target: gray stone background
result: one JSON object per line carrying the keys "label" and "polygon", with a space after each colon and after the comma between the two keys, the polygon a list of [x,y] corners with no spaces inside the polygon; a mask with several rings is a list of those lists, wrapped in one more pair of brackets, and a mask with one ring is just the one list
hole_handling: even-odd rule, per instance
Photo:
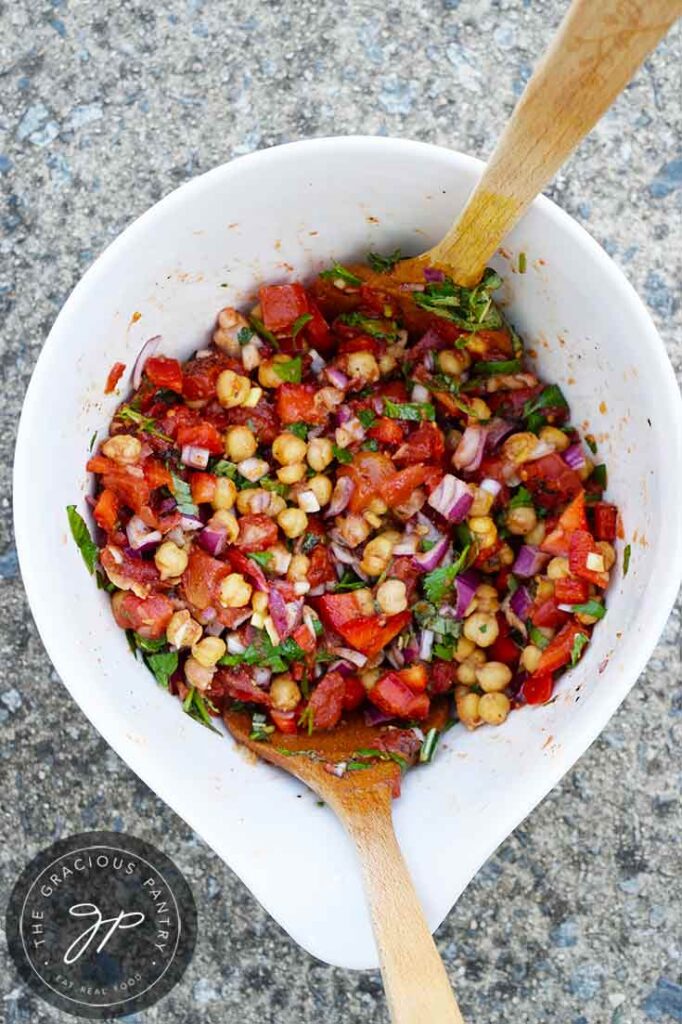
{"label": "gray stone background", "polygon": [[[330,0],[216,0],[8,0],[0,4],[2,87],[0,179],[4,195],[0,301],[3,315],[0,522],[0,645],[5,673],[0,681],[2,884],[5,895],[28,857],[57,837],[92,828],[124,829],[157,843],[179,864],[192,884],[201,917],[197,953],[182,982],[161,1004],[130,1019],[139,1022],[312,1022],[377,1024],[387,1020],[378,973],[350,973],[321,964],[300,950],[263,911],[225,865],[109,751],[61,686],[41,647],[23,594],[12,537],[10,472],[15,429],[30,372],[58,310],[87,266],[131,220],[178,184],[238,154],[302,137],[360,132],[417,138],[486,156],[563,11],[561,0],[403,0],[402,4]],[[640,682],[593,748],[482,870],[439,931],[437,940],[468,1022],[634,1024],[682,1020],[680,949],[680,745],[682,741],[679,617],[674,615]],[[607,249],[645,299],[678,369],[682,369],[678,280],[680,267],[682,36],[678,25],[547,191]],[[11,1024],[70,1020],[38,1000],[19,981],[3,948],[2,1018]]]}

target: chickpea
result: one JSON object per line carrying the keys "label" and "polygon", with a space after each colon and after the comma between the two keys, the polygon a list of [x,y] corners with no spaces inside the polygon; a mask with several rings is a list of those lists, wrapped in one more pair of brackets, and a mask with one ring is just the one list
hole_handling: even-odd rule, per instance
{"label": "chickpea", "polygon": [[439,366],[443,373],[453,376],[459,376],[468,369],[471,363],[471,359],[468,353],[464,350],[456,350],[454,351],[446,350],[439,353],[438,360]]}
{"label": "chickpea", "polygon": [[564,432],[557,428],[552,426],[544,426],[539,433],[539,438],[546,443],[553,446],[557,452],[563,452],[569,447],[570,443],[569,439]]}
{"label": "chickpea", "polygon": [[485,694],[480,698],[478,709],[480,717],[485,724],[496,725],[501,725],[506,719],[509,713],[511,706],[509,699],[505,694],[498,692],[490,692]]}
{"label": "chickpea", "polygon": [[546,574],[550,580],[556,580],[568,577],[570,573],[568,558],[558,556],[551,559],[546,568]]}
{"label": "chickpea", "polygon": [[207,668],[213,667],[226,652],[226,643],[220,637],[206,636],[192,647],[192,657],[201,665]]}
{"label": "chickpea", "polygon": [[124,465],[131,465],[139,462],[141,455],[141,443],[138,438],[127,434],[120,434],[108,439],[102,446],[102,452],[106,457],[119,464]]}
{"label": "chickpea", "polygon": [[502,454],[506,461],[515,465],[519,465],[528,460],[533,454],[538,444],[538,437],[534,434],[530,432],[519,432],[512,435],[505,440],[502,446]]}
{"label": "chickpea", "polygon": [[226,307],[218,313],[217,327],[213,335],[213,343],[222,351],[233,357],[237,357],[240,352],[240,344],[238,338],[238,334],[241,329],[249,329],[249,324],[245,317],[235,309],[231,307]]}
{"label": "chickpea", "polygon": [[287,577],[288,581],[295,582],[305,580],[310,566],[310,560],[308,556],[304,554],[297,554],[293,556],[288,568]]}
{"label": "chickpea", "polygon": [[391,557],[393,548],[399,536],[390,532],[381,534],[369,541],[365,547],[360,565],[361,570],[371,576],[379,576],[387,567]]}
{"label": "chickpea", "polygon": [[279,354],[270,359],[266,360],[262,362],[259,368],[258,378],[260,385],[265,388],[275,389],[280,387],[284,380],[277,372],[275,368],[276,364],[290,362],[290,357],[283,354]]}
{"label": "chickpea", "polygon": [[281,466],[277,471],[278,480],[282,483],[288,485],[292,485],[298,483],[306,477],[306,467],[303,462]]}
{"label": "chickpea", "polygon": [[591,474],[594,468],[594,462],[588,457],[590,456],[585,456],[584,466],[577,470],[579,476],[582,481],[586,481]]}
{"label": "chickpea", "polygon": [[223,607],[232,608],[237,608],[244,607],[250,603],[253,590],[252,586],[247,582],[243,575],[236,573],[231,573],[221,581],[219,588],[219,602]]}
{"label": "chickpea", "polygon": [[512,673],[510,668],[502,662],[490,661],[477,670],[476,677],[481,688],[487,693],[498,692],[504,690],[509,684],[512,678]]}
{"label": "chickpea", "polygon": [[543,520],[539,520],[536,525],[526,536],[526,541],[529,545],[536,546],[540,546],[545,537],[546,533],[546,527]]}
{"label": "chickpea", "polygon": [[405,583],[401,580],[395,579],[389,579],[379,586],[376,593],[376,599],[382,612],[388,615],[393,615],[404,611],[407,607],[407,595]]}
{"label": "chickpea", "polygon": [[249,373],[258,367],[261,362],[261,356],[259,350],[254,343],[250,342],[241,348],[241,357],[244,368]]}
{"label": "chickpea", "polygon": [[226,408],[236,407],[244,404],[249,395],[251,384],[249,378],[238,374],[231,370],[223,370],[216,381],[216,391],[219,403]]}
{"label": "chickpea", "polygon": [[359,678],[366,690],[371,690],[377,681],[381,673],[379,669],[369,669],[359,673]]}
{"label": "chickpea", "polygon": [[465,637],[473,641],[480,647],[485,648],[491,646],[495,641],[499,634],[499,627],[496,619],[493,614],[482,612],[475,612],[465,620],[463,630]]}
{"label": "chickpea", "polygon": [[388,375],[394,371],[397,366],[397,360],[395,356],[389,352],[386,352],[379,357],[379,362],[378,362],[380,374],[382,377]]}
{"label": "chickpea", "polygon": [[470,516],[477,517],[483,517],[487,516],[494,502],[495,498],[490,492],[479,487],[476,487],[474,495],[474,499],[469,512]]}
{"label": "chickpea", "polygon": [[282,510],[277,517],[277,521],[280,527],[288,538],[293,539],[303,534],[307,528],[308,522],[308,518],[306,513],[302,509],[289,507]]}
{"label": "chickpea", "polygon": [[375,357],[371,352],[353,352],[346,357],[346,361],[348,376],[354,379],[359,378],[366,382],[371,383],[378,382],[380,375],[379,366]]}
{"label": "chickpea", "polygon": [[186,682],[189,686],[193,687],[202,692],[208,689],[211,684],[216,670],[215,667],[207,667],[191,656],[186,661],[184,667],[184,673]]}
{"label": "chickpea", "polygon": [[238,537],[239,533],[239,526],[236,517],[231,511],[220,509],[216,511],[207,524],[209,527],[224,528],[226,531],[226,536],[228,543],[234,543]]}
{"label": "chickpea", "polygon": [[469,411],[468,422],[474,424],[482,421],[486,421],[490,419],[492,415],[491,409],[483,399],[476,397],[469,401]]}
{"label": "chickpea", "polygon": [[341,535],[348,546],[352,548],[357,547],[365,541],[371,532],[370,526],[361,515],[354,514],[350,514],[344,518],[336,518],[336,525]]}
{"label": "chickpea", "polygon": [[475,729],[480,723],[479,705],[481,699],[477,694],[470,692],[465,692],[458,695],[456,690],[455,701],[457,713],[460,720],[468,729]]}
{"label": "chickpea", "polygon": [[475,684],[477,680],[476,671],[476,667],[467,659],[458,666],[456,673],[456,677],[459,683],[467,686],[471,686]]}
{"label": "chickpea", "polygon": [[238,491],[236,497],[236,505],[238,512],[242,515],[252,514],[252,506],[260,501],[260,497],[263,493],[262,488],[245,488]]}
{"label": "chickpea", "polygon": [[301,464],[306,457],[307,449],[307,445],[305,441],[290,432],[285,432],[277,436],[272,445],[272,454],[275,460],[282,465]]}
{"label": "chickpea", "polygon": [[333,445],[330,439],[321,437],[311,439],[308,444],[307,457],[308,464],[315,472],[320,473],[333,461]]}
{"label": "chickpea", "polygon": [[319,506],[322,507],[330,502],[332,494],[332,484],[330,479],[323,475],[317,475],[307,480],[307,486],[313,493],[317,499]]}
{"label": "chickpea", "polygon": [[536,596],[537,601],[542,602],[551,599],[554,594],[554,583],[550,580],[546,578],[540,578],[537,583]]}
{"label": "chickpea", "polygon": [[469,658],[476,648],[475,643],[464,636],[459,637],[455,651],[455,658],[459,663],[463,662]]}
{"label": "chickpea", "polygon": [[291,676],[286,674],[273,677],[269,692],[272,704],[277,710],[286,711],[293,711],[301,700],[301,692],[298,686]]}
{"label": "chickpea", "polygon": [[251,385],[248,396],[242,404],[243,408],[255,408],[258,404],[263,394],[263,390],[261,388]]}
{"label": "chickpea", "polygon": [[507,528],[509,532],[515,535],[525,536],[531,532],[537,524],[537,517],[533,507],[517,507],[509,510],[506,515],[505,519]]}
{"label": "chickpea", "polygon": [[268,596],[265,592],[259,591],[254,591],[251,600],[251,606],[255,612],[264,614],[267,612],[269,605]]}
{"label": "chickpea", "polygon": [[475,534],[481,548],[487,548],[493,546],[497,540],[497,528],[493,519],[489,516],[477,517],[475,516],[468,519],[468,525],[471,532]]}
{"label": "chickpea", "polygon": [[256,483],[269,473],[269,465],[265,460],[254,457],[251,457],[238,463],[238,470],[243,477],[252,483]]}
{"label": "chickpea", "polygon": [[188,561],[188,555],[183,549],[171,541],[165,541],[158,547],[154,556],[154,561],[159,571],[161,580],[177,577],[181,576],[187,567]]}
{"label": "chickpea", "polygon": [[520,661],[522,666],[527,672],[532,674],[537,670],[542,654],[541,649],[533,644],[529,644],[523,649]]}
{"label": "chickpea", "polygon": [[596,544],[597,549],[602,555],[604,563],[604,569],[607,573],[612,568],[616,560],[616,554],[613,546],[608,541],[598,541]]}
{"label": "chickpea", "polygon": [[201,639],[203,630],[200,624],[195,621],[187,610],[182,610],[174,613],[171,618],[166,629],[166,638],[169,644],[178,649],[194,646]]}
{"label": "chickpea", "polygon": [[237,495],[237,488],[234,482],[227,477],[218,477],[216,481],[214,493],[211,503],[214,510],[219,510],[226,511],[230,509],[234,506]]}
{"label": "chickpea", "polygon": [[270,491],[269,496],[269,502],[265,509],[265,514],[274,518],[282,512],[286,507],[286,502],[283,497]]}
{"label": "chickpea", "polygon": [[236,463],[242,461],[255,455],[258,445],[257,439],[247,425],[229,427],[225,436],[225,453],[228,459]]}

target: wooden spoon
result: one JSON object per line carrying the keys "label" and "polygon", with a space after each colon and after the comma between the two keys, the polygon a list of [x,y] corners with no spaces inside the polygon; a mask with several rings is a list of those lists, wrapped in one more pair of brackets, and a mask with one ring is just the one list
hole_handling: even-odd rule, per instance
{"label": "wooden spoon", "polygon": [[479,282],[487,263],[514,224],[622,90],[645,58],[682,12],[682,0],[574,0],[546,53],[536,68],[462,214],[439,243],[423,255],[402,262],[397,269],[404,280],[422,280],[423,266],[435,266],[447,272],[456,282],[470,288]]}
{"label": "wooden spoon", "polygon": [[[294,775],[309,786],[335,811],[354,841],[362,864],[363,875],[390,1013],[394,1024],[463,1024],[462,1018],[396,840],[391,818],[391,798],[400,775],[400,766],[393,761],[380,761],[363,770],[349,771],[341,778],[329,773],[330,765],[349,761],[357,750],[377,747],[377,728],[365,725],[361,717],[354,716],[331,732],[319,732],[312,735],[286,735],[276,731],[266,742],[250,739],[251,715],[242,711],[228,711],[223,719],[234,738],[262,758]],[[447,705],[444,701],[435,706],[423,728],[442,728],[447,720]]]}

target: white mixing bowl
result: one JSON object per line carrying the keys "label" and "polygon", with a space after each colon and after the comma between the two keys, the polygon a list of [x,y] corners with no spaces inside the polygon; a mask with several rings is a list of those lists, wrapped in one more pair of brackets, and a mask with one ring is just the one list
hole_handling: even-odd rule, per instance
{"label": "white mixing bowl", "polygon": [[[15,524],[22,573],[38,629],[61,679],[92,722],[130,767],[213,847],[297,942],[321,959],[347,967],[370,967],[377,962],[354,852],[336,819],[296,782],[268,766],[247,764],[230,739],[216,736],[189,718],[132,657],[110,611],[108,597],[95,588],[68,533],[65,506],[76,501],[82,511],[89,484],[84,468],[93,431],[103,433],[120,398],[102,394],[109,367],[120,360],[130,369],[146,337],[161,333],[164,353],[183,358],[207,342],[219,308],[248,300],[260,282],[308,277],[332,259],[361,259],[368,250],[420,252],[443,235],[481,172],[482,163],[461,154],[410,141],[357,137],[306,141],[249,155],[197,178],[165,198],[127,229],[90,268],[65,304],[43,349],[25,400],[15,462]],[[467,734],[458,726],[443,741],[433,765],[408,774],[395,809],[396,830],[432,927],[437,926],[482,863],[594,740],[643,670],[671,609],[681,575],[682,439],[680,398],[662,342],[637,295],[603,250],[561,210],[541,197],[513,232],[496,264],[506,279],[502,294],[510,318],[536,353],[541,373],[565,387],[575,424],[594,433],[609,471],[609,496],[618,504],[632,552],[629,574],[623,578],[621,541],[605,620],[598,626],[584,659],[560,682],[554,703],[513,713],[504,727]],[[515,272],[520,251],[527,253],[527,273]]]}

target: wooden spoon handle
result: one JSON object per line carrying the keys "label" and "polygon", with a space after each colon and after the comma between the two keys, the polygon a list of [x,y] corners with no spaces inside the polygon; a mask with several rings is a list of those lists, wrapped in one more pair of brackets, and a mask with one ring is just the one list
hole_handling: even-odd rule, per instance
{"label": "wooden spoon handle", "polygon": [[641,63],[682,12],[682,0],[574,0],[546,54],[536,68],[480,180],[460,218],[440,243],[427,254],[428,262],[446,267],[458,283],[470,287],[479,281],[487,263],[507,233],[627,83]]}
{"label": "wooden spoon handle", "polygon": [[390,796],[386,787],[382,793],[376,793],[370,814],[365,800],[362,814],[340,813],[355,843],[362,863],[363,875],[392,1024],[463,1024],[463,1020],[405,864],[393,830]]}

